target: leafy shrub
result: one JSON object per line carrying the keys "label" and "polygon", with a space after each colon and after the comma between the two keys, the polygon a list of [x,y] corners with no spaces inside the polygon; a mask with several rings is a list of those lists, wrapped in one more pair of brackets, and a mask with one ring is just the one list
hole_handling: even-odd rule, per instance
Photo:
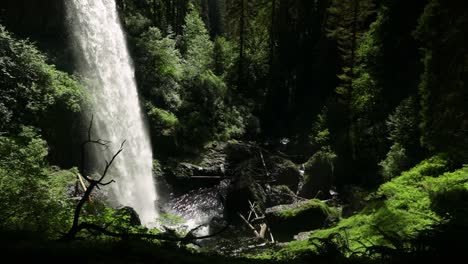
{"label": "leafy shrub", "polygon": [[168,111],[155,107],[148,103],[147,106],[150,123],[153,129],[153,133],[164,135],[170,135],[174,133],[179,123],[177,117],[172,113]]}
{"label": "leafy shrub", "polygon": [[74,179],[73,174],[69,173],[53,173],[49,170],[46,159],[48,153],[46,143],[30,128],[24,128],[18,136],[10,137],[0,137],[0,198],[2,202],[0,206],[0,229],[7,230],[27,230],[51,235],[56,233],[51,231],[64,230],[70,220],[71,204],[65,198],[65,190],[67,183]]}
{"label": "leafy shrub", "polygon": [[65,73],[58,71],[54,66],[46,64],[46,57],[41,53],[28,41],[15,39],[0,24],[0,86],[3,90],[0,94],[0,131],[5,132],[18,132],[21,124],[38,126],[39,128],[48,119],[52,119],[52,117],[66,113],[75,113],[81,111],[81,105],[85,99],[84,90],[78,82]]}
{"label": "leafy shrub", "polygon": [[128,33],[132,35],[139,35],[145,31],[151,24],[150,20],[139,13],[135,12],[136,13],[126,15],[124,19],[125,25]]}
{"label": "leafy shrub", "polygon": [[225,77],[234,65],[235,58],[235,54],[234,47],[231,42],[230,42],[223,37],[217,37],[215,40],[213,50],[213,70],[216,75]]}
{"label": "leafy shrub", "polygon": [[393,143],[385,159],[380,162],[379,165],[382,169],[382,176],[387,180],[396,176],[411,166],[415,158],[413,157],[418,149],[418,128],[417,109],[413,97],[406,98],[396,108],[394,112],[390,114],[386,123],[388,128],[389,138]]}
{"label": "leafy shrub", "polygon": [[192,9],[185,18],[185,24],[183,27],[183,32],[181,40],[181,49],[185,62],[185,72],[187,80],[193,80],[193,79],[209,69],[212,64],[213,56],[213,43],[210,39],[207,29],[197,10],[192,7]]}
{"label": "leafy shrub", "polygon": [[391,148],[387,155],[386,159],[380,162],[379,165],[382,169],[381,173],[384,179],[388,180],[398,175],[407,168],[408,163],[408,159],[405,148],[401,145],[399,143],[395,143]]}
{"label": "leafy shrub", "polygon": [[417,109],[415,101],[413,97],[408,97],[410,98],[405,99],[397,106],[395,110],[388,118],[387,125],[389,133],[389,139],[404,146],[412,145],[413,144],[418,143],[418,120],[417,115],[418,117]]}
{"label": "leafy shrub", "polygon": [[139,79],[141,88],[147,99],[158,106],[175,112],[182,105],[181,94],[181,86],[180,82],[182,77],[182,61],[180,53],[175,47],[176,43],[171,34],[164,38],[159,28],[151,27],[136,40],[137,54],[136,74]]}

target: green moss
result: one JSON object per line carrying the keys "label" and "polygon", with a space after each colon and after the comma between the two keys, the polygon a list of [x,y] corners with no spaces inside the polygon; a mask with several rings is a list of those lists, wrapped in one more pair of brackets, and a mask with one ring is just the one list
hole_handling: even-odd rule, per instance
{"label": "green moss", "polygon": [[48,174],[48,178],[49,191],[54,195],[61,198],[65,199],[67,198],[66,191],[69,184],[75,183],[77,179],[76,178],[76,173],[79,171],[75,168],[73,168],[69,170],[59,170],[59,168],[51,168],[54,170],[51,170]]}
{"label": "green moss", "polygon": [[326,215],[332,215],[337,216],[338,212],[336,209],[333,209],[329,207],[323,202],[317,199],[313,199],[305,203],[298,207],[282,211],[278,214],[280,217],[285,219],[288,218],[295,217],[306,211],[313,209],[319,209]]}
{"label": "green moss", "polygon": [[[340,234],[345,240],[350,250],[356,252],[364,252],[369,246],[387,246],[393,248],[402,246],[405,241],[415,238],[423,232],[431,229],[433,225],[446,221],[451,216],[443,212],[442,204],[437,203],[437,199],[452,203],[462,203],[464,198],[462,194],[468,192],[468,166],[453,172],[445,172],[448,168],[448,162],[443,156],[439,155],[423,161],[412,169],[403,173],[398,177],[384,184],[374,193],[369,196],[369,204],[359,213],[346,219],[342,219],[335,227],[315,231],[311,236],[311,239],[325,239],[334,234]],[[275,259],[283,259],[301,255],[307,252],[318,250],[310,242],[303,241],[299,242],[291,242],[284,249],[271,253],[270,258]],[[284,216],[293,216],[300,213],[301,209],[287,211]],[[310,207],[321,205],[315,201],[306,206]]]}

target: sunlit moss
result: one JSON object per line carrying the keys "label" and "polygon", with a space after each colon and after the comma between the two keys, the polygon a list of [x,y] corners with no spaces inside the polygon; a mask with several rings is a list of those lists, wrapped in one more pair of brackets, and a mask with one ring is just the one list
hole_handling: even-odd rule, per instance
{"label": "sunlit moss", "polygon": [[313,199],[305,203],[301,206],[294,208],[282,211],[278,215],[283,218],[287,218],[294,217],[306,211],[313,209],[319,209],[326,215],[332,215],[337,216],[339,212],[335,209],[328,206],[323,202],[317,199]]}
{"label": "sunlit moss", "polygon": [[[441,155],[423,161],[413,168],[403,173],[398,177],[384,184],[375,192],[369,196],[369,203],[360,213],[342,220],[334,227],[315,231],[311,234],[310,241],[302,241],[292,242],[279,251],[266,253],[258,257],[263,258],[281,259],[292,258],[317,250],[311,241],[315,239],[325,239],[337,233],[346,240],[349,252],[363,252],[370,246],[386,246],[392,248],[400,247],[406,242],[418,236],[421,232],[431,229],[433,225],[443,223],[449,215],[440,215],[438,205],[434,202],[435,196],[440,197],[452,203],[458,203],[462,202],[463,195],[457,195],[468,191],[468,166],[453,172],[445,172],[448,168],[448,161]],[[291,216],[297,212],[288,212]],[[459,192],[455,190],[464,190]]]}

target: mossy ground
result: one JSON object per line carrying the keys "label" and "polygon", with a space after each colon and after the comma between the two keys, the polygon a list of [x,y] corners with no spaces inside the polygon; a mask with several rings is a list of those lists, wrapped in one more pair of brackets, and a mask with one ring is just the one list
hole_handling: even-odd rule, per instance
{"label": "mossy ground", "polygon": [[[435,156],[422,162],[416,166],[381,186],[377,191],[370,195],[368,205],[359,213],[348,218],[342,220],[332,228],[317,230],[313,233],[308,241],[297,241],[291,242],[281,250],[274,252],[267,252],[254,258],[262,259],[283,260],[298,259],[307,254],[317,254],[321,250],[313,241],[324,241],[324,239],[339,238],[343,250],[342,255],[348,256],[368,254],[370,248],[384,247],[389,249],[400,250],[410,247],[406,242],[417,239],[421,235],[430,230],[435,226],[445,224],[454,217],[455,212],[440,207],[449,202],[455,209],[457,204],[464,204],[464,197],[468,190],[468,167],[464,167],[455,171],[448,172],[448,161],[442,156]],[[297,211],[291,211],[286,215],[294,215]]]}
{"label": "mossy ground", "polygon": [[324,215],[331,216],[338,216],[339,212],[336,208],[332,208],[326,205],[323,201],[317,199],[313,199],[299,207],[289,209],[279,212],[280,217],[285,219],[295,217],[309,210],[318,209],[320,209]]}

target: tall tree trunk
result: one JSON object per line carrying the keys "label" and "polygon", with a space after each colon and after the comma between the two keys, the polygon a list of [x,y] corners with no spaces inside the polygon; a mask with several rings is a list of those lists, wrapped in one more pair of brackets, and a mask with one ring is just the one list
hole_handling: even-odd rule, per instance
{"label": "tall tree trunk", "polygon": [[352,159],[355,160],[357,159],[357,156],[355,144],[355,133],[354,118],[353,113],[351,107],[352,86],[354,79],[356,49],[357,47],[358,22],[359,2],[361,0],[353,0],[353,17],[352,28],[351,51],[351,55],[349,67],[350,68],[349,77],[350,77],[349,84],[349,88],[348,100],[347,105],[350,117],[350,137],[349,135],[351,149]]}
{"label": "tall tree trunk", "polygon": [[272,72],[274,60],[274,48],[275,36],[274,32],[275,26],[276,4],[276,0],[272,0],[271,15],[270,34],[269,38],[270,36],[269,42],[270,40],[269,47],[269,57],[270,75],[272,75]]}
{"label": "tall tree trunk", "polygon": [[244,57],[244,52],[245,32],[245,0],[241,0],[240,6],[240,10],[241,14],[240,13],[239,30],[239,53],[238,74],[238,89],[243,90],[246,88],[242,87],[244,82],[243,81],[243,77]]}
{"label": "tall tree trunk", "polygon": [[153,15],[153,22],[154,24],[158,24],[158,20],[161,18],[158,18],[158,1],[160,0],[154,0],[152,1]]}

